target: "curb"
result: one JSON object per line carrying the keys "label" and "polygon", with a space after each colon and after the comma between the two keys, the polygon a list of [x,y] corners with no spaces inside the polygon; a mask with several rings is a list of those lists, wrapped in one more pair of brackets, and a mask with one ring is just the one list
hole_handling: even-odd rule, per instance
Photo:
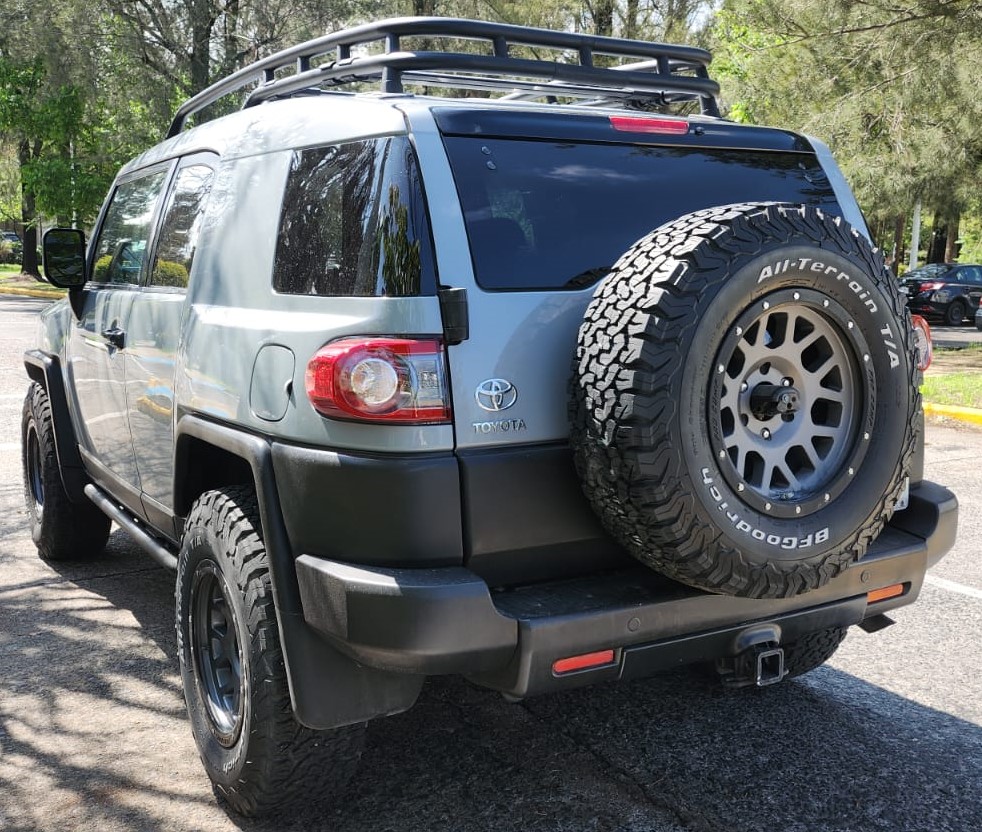
{"label": "curb", "polygon": [[977,425],[982,425],[982,410],[978,409],[958,406],[936,404],[928,402],[923,402],[923,410],[926,415],[942,416],[964,422]]}
{"label": "curb", "polygon": [[59,299],[66,296],[64,292],[55,292],[48,290],[17,287],[8,287],[0,286],[0,295],[13,295],[55,300]]}

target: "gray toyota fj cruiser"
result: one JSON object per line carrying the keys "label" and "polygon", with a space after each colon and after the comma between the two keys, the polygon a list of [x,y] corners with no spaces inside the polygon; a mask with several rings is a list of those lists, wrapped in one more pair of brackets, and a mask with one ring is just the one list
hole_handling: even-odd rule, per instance
{"label": "gray toyota fj cruiser", "polygon": [[[24,357],[31,384],[23,416],[24,482],[34,541],[46,560],[96,557],[114,521],[158,561],[176,570],[176,618],[181,671],[192,729],[210,779],[235,810],[247,814],[337,791],[355,770],[366,721],[412,707],[426,675],[457,673],[515,699],[702,661],[731,686],[772,684],[828,660],[851,624],[872,631],[889,622],[884,612],[915,601],[928,568],[953,545],[958,507],[951,492],[924,480],[918,358],[909,317],[845,180],[822,142],[789,132],[734,124],[720,118],[707,53],[698,49],[449,19],[402,19],[361,26],[288,49],[232,75],[182,105],[166,140],[126,165],[114,183],[87,250],[81,232],[59,228],[44,236],[45,274],[71,294],[42,313],[37,345]],[[244,90],[243,109],[185,130],[186,119]],[[451,89],[496,93],[496,97],[447,97]]]}

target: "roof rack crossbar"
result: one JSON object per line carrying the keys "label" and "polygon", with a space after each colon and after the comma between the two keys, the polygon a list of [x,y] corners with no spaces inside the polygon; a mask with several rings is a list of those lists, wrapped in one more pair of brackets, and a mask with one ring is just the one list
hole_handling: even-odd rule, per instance
{"label": "roof rack crossbar", "polygon": [[[379,80],[385,93],[401,93],[404,72],[412,72],[415,79],[421,71],[478,72],[500,81],[483,89],[515,90],[515,76],[549,79],[578,89],[601,88],[605,94],[620,87],[631,87],[632,98],[658,97],[667,92],[689,94],[699,98],[704,113],[718,116],[718,85],[708,77],[709,52],[693,47],[553,31],[506,24],[449,18],[417,17],[392,19],[350,28],[288,48],[239,70],[184,102],[178,109],[167,136],[178,135],[191,115],[238,91],[255,85],[249,104],[309,87]],[[489,42],[491,55],[435,51],[404,52],[400,50],[402,37],[453,38]],[[538,47],[575,53],[578,64],[510,57],[512,46]],[[636,60],[635,66],[599,67],[594,63],[596,54]],[[359,56],[352,49],[382,42],[383,54]],[[332,62],[315,68],[314,60],[334,53]],[[294,75],[277,78],[278,71],[293,68]]]}

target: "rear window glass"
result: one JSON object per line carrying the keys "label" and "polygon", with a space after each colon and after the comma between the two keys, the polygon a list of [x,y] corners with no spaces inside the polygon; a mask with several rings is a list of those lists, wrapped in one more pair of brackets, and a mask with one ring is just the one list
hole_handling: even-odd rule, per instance
{"label": "rear window glass", "polygon": [[406,137],[389,137],[295,151],[284,196],[277,242],[274,288],[281,293],[338,296],[408,296],[435,293],[436,280],[428,221],[414,152]]}
{"label": "rear window glass", "polygon": [[482,288],[502,290],[578,289],[597,281],[633,243],[664,222],[690,212],[718,205],[750,201],[778,201],[810,204],[840,214],[830,183],[813,155],[797,153],[704,149],[495,138],[445,137],[466,225],[477,282]]}

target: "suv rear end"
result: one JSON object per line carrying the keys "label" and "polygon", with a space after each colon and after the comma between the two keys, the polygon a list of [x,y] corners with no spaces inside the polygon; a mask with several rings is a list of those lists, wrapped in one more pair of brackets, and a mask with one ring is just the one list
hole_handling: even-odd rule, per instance
{"label": "suv rear end", "polygon": [[[713,663],[730,686],[773,684],[825,661],[851,625],[884,626],[884,612],[915,600],[926,571],[953,543],[958,505],[949,491],[921,480],[923,441],[908,320],[868,241],[859,208],[823,144],[791,133],[720,121],[706,52],[461,20],[412,19],[374,24],[316,40],[254,64],[182,105],[167,141],[127,166],[120,181],[133,185],[198,164],[214,173],[201,215],[186,223],[186,286],[128,286],[97,324],[87,312],[85,280],[99,265],[72,251],[77,231],[62,236],[59,258],[72,278],[72,302],[46,316],[43,343],[26,358],[33,387],[25,481],[32,484],[54,436],[40,398],[76,400],[63,333],[107,348],[129,430],[135,482],[116,489],[85,420],[56,405],[59,449],[78,448],[65,500],[85,495],[160,561],[176,569],[180,661],[191,724],[207,773],[234,809],[252,815],[309,795],[303,777],[327,796],[353,773],[366,720],[411,708],[427,675],[459,673],[514,698],[698,662]],[[185,119],[259,77],[244,111],[182,133]],[[480,102],[405,95],[401,83],[498,90],[504,100]],[[403,48],[406,36],[488,40],[491,54]],[[161,210],[146,209],[142,252],[153,252]],[[530,44],[564,52],[562,62],[512,56]],[[381,80],[382,95],[337,94],[332,87]],[[593,51],[636,61],[611,70],[593,65]],[[742,447],[787,444],[781,460]],[[793,443],[799,425],[816,430],[812,446]],[[675,102],[702,115],[662,115]],[[352,51],[382,39],[382,55]],[[111,451],[124,445],[102,428]]]}

